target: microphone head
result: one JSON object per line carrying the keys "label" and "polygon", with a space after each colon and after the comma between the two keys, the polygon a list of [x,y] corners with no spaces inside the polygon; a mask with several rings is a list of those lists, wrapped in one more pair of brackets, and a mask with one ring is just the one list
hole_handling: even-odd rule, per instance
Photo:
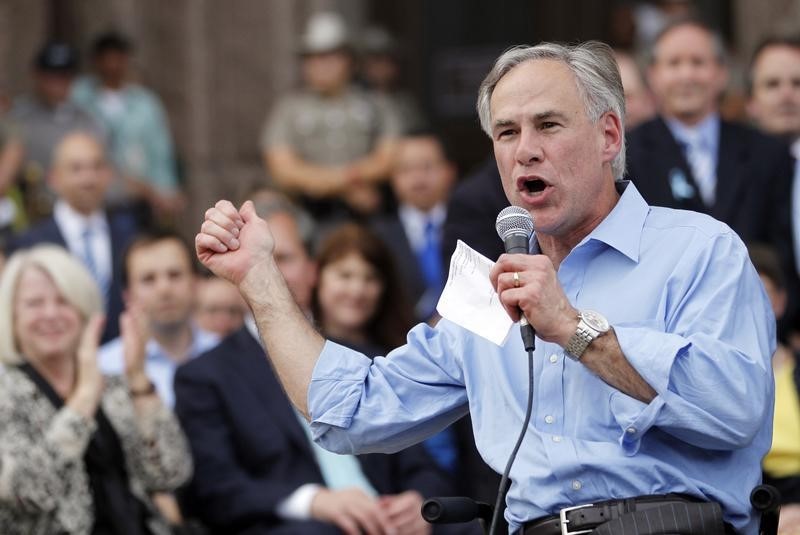
{"label": "microphone head", "polygon": [[496,221],[496,231],[501,240],[505,241],[508,236],[515,235],[523,235],[529,239],[534,230],[533,219],[527,210],[517,206],[508,206],[499,212]]}

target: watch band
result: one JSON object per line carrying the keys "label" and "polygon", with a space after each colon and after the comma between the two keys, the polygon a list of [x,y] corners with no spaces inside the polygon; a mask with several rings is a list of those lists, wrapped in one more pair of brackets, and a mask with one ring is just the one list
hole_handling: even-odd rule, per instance
{"label": "watch band", "polygon": [[591,343],[598,337],[604,334],[610,329],[607,321],[603,316],[596,312],[592,311],[578,311],[578,318],[579,321],[575,332],[569,340],[564,348],[567,356],[572,359],[578,361]]}
{"label": "watch band", "polygon": [[575,332],[570,339],[564,349],[568,357],[578,361],[586,349],[596,336],[596,331],[591,330],[581,318]]}

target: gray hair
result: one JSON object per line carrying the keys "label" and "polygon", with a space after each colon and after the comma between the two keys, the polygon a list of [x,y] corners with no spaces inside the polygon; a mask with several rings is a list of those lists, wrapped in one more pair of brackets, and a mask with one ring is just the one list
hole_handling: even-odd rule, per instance
{"label": "gray hair", "polygon": [[612,170],[616,180],[621,179],[625,171],[625,147],[624,124],[625,108],[624,93],[618,68],[611,47],[598,41],[590,41],[575,45],[565,45],[554,43],[541,43],[535,46],[522,45],[511,48],[502,54],[496,61],[493,67],[480,86],[477,103],[477,109],[482,128],[491,138],[491,114],[490,103],[493,92],[499,80],[515,67],[524,62],[536,60],[552,60],[564,63],[573,72],[578,91],[584,103],[586,114],[592,122],[597,122],[604,113],[611,112],[619,118],[622,129],[622,137],[620,150],[611,163]]}
{"label": "gray hair", "polygon": [[14,307],[19,281],[23,272],[32,267],[38,268],[48,275],[65,299],[82,314],[85,323],[93,315],[103,312],[103,302],[99,288],[84,265],[61,246],[49,245],[40,245],[14,253],[9,259],[0,277],[0,362],[7,365],[22,364],[26,359],[21,355],[15,335],[14,320]]}

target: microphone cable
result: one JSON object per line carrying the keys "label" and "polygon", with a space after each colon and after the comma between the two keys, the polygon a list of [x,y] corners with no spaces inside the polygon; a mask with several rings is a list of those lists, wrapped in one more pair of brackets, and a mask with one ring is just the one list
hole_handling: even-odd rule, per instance
{"label": "microphone cable", "polygon": [[[519,436],[507,462],[499,487],[489,531],[489,535],[495,535],[501,512],[504,508],[503,499],[509,483],[510,471],[526,434],[532,412],[534,388],[534,374],[533,353],[535,349],[535,331],[520,310],[520,332],[525,350],[528,356],[528,367],[529,377],[527,406],[523,424]],[[506,252],[512,254],[517,253],[528,254],[532,235],[534,231],[533,219],[528,211],[518,206],[508,206],[498,213],[495,227],[498,235],[503,242]]]}
{"label": "microphone cable", "polygon": [[489,535],[496,535],[497,525],[499,521],[500,511],[504,510],[503,503],[509,480],[510,471],[519,450],[526,434],[532,412],[533,397],[534,389],[534,375],[533,350],[532,348],[527,351],[528,359],[528,368],[529,376],[527,406],[523,424],[515,445],[508,459],[499,487],[489,531]]}

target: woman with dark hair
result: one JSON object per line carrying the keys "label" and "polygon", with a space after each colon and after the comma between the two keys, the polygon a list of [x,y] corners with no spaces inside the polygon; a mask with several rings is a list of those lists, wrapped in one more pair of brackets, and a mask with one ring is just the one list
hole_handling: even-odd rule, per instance
{"label": "woman with dark hair", "polygon": [[333,340],[358,350],[371,357],[384,354],[390,350],[405,343],[405,336],[412,325],[412,314],[400,287],[391,254],[381,240],[368,229],[358,224],[348,223],[338,227],[328,234],[320,246],[317,258],[319,278],[312,303],[314,317],[323,333]]}

